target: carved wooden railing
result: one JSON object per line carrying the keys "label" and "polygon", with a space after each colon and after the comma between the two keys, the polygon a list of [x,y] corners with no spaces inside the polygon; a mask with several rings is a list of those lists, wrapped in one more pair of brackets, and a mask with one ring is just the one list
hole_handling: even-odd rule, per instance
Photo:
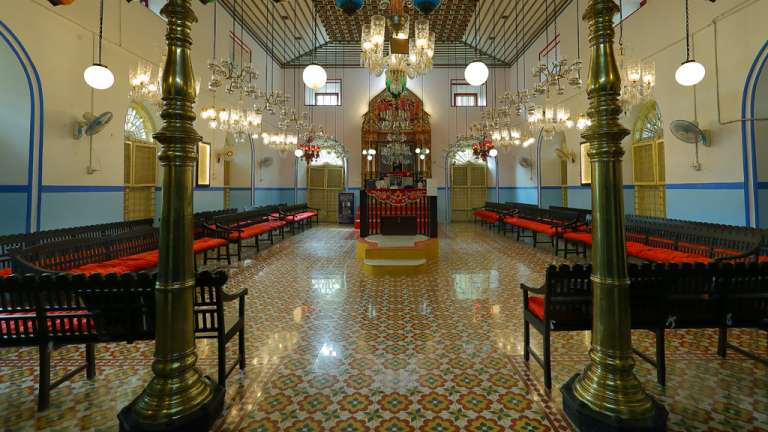
{"label": "carved wooden railing", "polygon": [[381,233],[381,218],[385,216],[416,216],[417,234],[433,238],[437,237],[438,233],[437,196],[427,196],[425,189],[373,190],[368,191],[364,189],[360,191],[360,236],[364,237]]}

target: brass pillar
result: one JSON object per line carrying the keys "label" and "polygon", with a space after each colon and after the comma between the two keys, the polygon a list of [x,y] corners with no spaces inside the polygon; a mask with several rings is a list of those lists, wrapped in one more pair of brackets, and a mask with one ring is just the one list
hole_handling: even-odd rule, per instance
{"label": "brass pillar", "polygon": [[166,42],[167,55],[162,76],[163,126],[154,136],[162,145],[159,157],[163,171],[163,186],[159,252],[158,277],[156,288],[156,327],[154,360],[152,366],[154,376],[140,395],[118,415],[121,431],[166,430],[193,431],[208,430],[223,409],[223,389],[197,370],[193,320],[193,307],[195,284],[193,241],[193,175],[196,158],[196,147],[201,138],[192,126],[196,116],[193,109],[196,96],[195,81],[191,60],[191,24],[197,21],[189,0],[169,0],[160,12],[167,20]]}
{"label": "brass pillar", "polygon": [[564,411],[579,430],[592,432],[630,430],[635,431],[666,431],[667,411],[648,395],[635,375],[630,328],[630,295],[625,244],[622,163],[623,150],[620,143],[630,132],[618,122],[622,110],[618,102],[621,89],[621,78],[614,54],[614,34],[613,17],[620,9],[613,0],[591,0],[583,17],[589,24],[589,36],[591,55],[587,92],[590,104],[588,112],[593,124],[581,135],[590,145],[589,153],[592,177],[593,241],[592,252],[593,322],[590,355],[591,362],[582,373],[573,377],[562,387]]}

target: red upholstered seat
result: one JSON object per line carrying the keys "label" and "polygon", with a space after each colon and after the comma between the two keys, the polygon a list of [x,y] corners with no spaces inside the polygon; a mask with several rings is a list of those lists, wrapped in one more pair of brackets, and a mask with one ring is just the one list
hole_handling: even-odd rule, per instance
{"label": "red upholstered seat", "polygon": [[249,226],[238,231],[232,232],[230,235],[230,240],[245,239],[255,237],[270,231],[271,229],[267,222],[265,223],[261,223],[254,225]]}
{"label": "red upholstered seat", "polygon": [[652,247],[639,243],[631,242],[627,242],[627,254],[634,257],[653,262],[660,263],[679,263],[692,262],[709,263],[711,260],[707,257],[684,252],[676,251],[669,249]]}
{"label": "red upholstered seat", "polygon": [[159,255],[159,250],[155,250],[103,262],[84,265],[70,270],[71,273],[83,273],[88,275],[96,273],[107,274],[112,273],[116,273],[120,274],[130,272],[134,272],[151,269],[157,266]]}
{"label": "red upholstered seat", "polygon": [[222,246],[226,246],[228,242],[225,239],[217,238],[204,237],[194,241],[193,246],[194,252],[198,253],[217,248]]}
{"label": "red upholstered seat", "polygon": [[514,224],[522,228],[552,236],[555,234],[555,230],[549,225],[542,223],[522,218],[518,218]]}
{"label": "red upholstered seat", "polygon": [[760,256],[758,260],[759,260],[760,263],[768,263],[768,256]]}
{"label": "red upholstered seat", "polygon": [[491,222],[497,222],[499,219],[499,214],[496,213],[492,211],[481,209],[476,211],[472,213],[475,217]]}
{"label": "red upholstered seat", "polygon": [[4,269],[0,269],[0,276],[8,276],[12,274],[12,269],[10,268],[2,268]]}
{"label": "red upholstered seat", "polygon": [[592,234],[588,232],[576,231],[572,231],[574,232],[569,232],[565,233],[563,237],[567,240],[587,244],[592,246]]}
{"label": "red upholstered seat", "polygon": [[[13,312],[0,314],[0,318],[14,317],[12,321],[4,320],[0,320],[0,334],[6,337],[25,335],[32,335],[34,331],[35,314],[26,312]],[[65,332],[93,332],[94,328],[94,322],[92,318],[86,316],[67,319],[55,318],[47,318],[48,334],[59,334]],[[83,315],[88,314],[88,310],[77,310],[73,311],[54,311],[48,312],[48,316],[59,315]]]}
{"label": "red upholstered seat", "polygon": [[97,273],[104,274],[115,273],[120,274],[132,271],[125,267],[119,267],[115,265],[109,265],[105,263],[94,263],[78,267],[70,270],[71,273],[82,273],[88,275]]}
{"label": "red upholstered seat", "polygon": [[503,218],[503,222],[506,224],[511,225],[516,225],[516,221],[521,219],[515,216],[506,216]]}
{"label": "red upholstered seat", "polygon": [[535,316],[542,320],[544,319],[544,297],[538,296],[528,296],[528,310],[532,312]]}

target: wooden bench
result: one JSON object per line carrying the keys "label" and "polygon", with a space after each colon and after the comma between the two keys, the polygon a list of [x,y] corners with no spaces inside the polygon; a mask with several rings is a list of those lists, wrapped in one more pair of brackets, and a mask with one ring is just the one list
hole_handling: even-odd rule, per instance
{"label": "wooden bench", "polygon": [[[155,295],[156,275],[141,272],[118,275],[50,274],[0,277],[0,347],[38,346],[39,352],[39,372],[38,411],[44,411],[49,405],[51,391],[84,370],[88,379],[93,379],[96,374],[95,343],[107,342],[131,342],[155,339]],[[242,370],[245,366],[244,322],[246,289],[236,293],[227,293],[222,289],[228,278],[224,272],[202,272],[197,274],[194,306],[195,338],[216,338],[218,343],[218,383],[225,387],[226,379],[238,365]],[[55,382],[51,383],[51,357],[54,349],[65,345],[85,345],[86,363],[68,372]],[[226,363],[226,343],[238,336],[238,357],[236,362],[228,367]],[[225,322],[224,304],[238,301],[237,319],[231,324]]]}
{"label": "wooden bench", "polygon": [[291,232],[295,232],[295,228],[302,230],[306,227],[312,227],[312,219],[314,218],[317,224],[319,224],[319,210],[309,207],[306,203],[302,203],[294,205],[282,205],[278,206],[278,214],[280,218],[290,224]]}
{"label": "wooden bench", "polygon": [[[632,328],[654,332],[656,350],[655,359],[639,351],[634,353],[657,368],[657,382],[662,385],[666,383],[665,342],[665,329],[719,329],[718,353],[724,357],[727,347],[753,358],[757,356],[727,342],[727,328],[749,328],[768,329],[768,264],[690,264],[629,265]],[[592,305],[591,266],[572,266],[562,265],[558,267],[551,266],[547,269],[545,285],[537,289],[523,284],[524,356],[527,362],[531,356],[544,368],[545,387],[551,388],[550,333],[554,331],[587,331],[592,329]],[[530,349],[530,325],[543,335],[543,351],[541,356]]]}
{"label": "wooden bench", "polygon": [[513,207],[507,204],[492,202],[486,202],[483,207],[473,209],[473,215],[475,223],[478,221],[482,224],[488,225],[489,228],[500,227],[499,224],[504,216],[513,210]]}
{"label": "wooden bench", "polygon": [[242,259],[242,248],[251,246],[245,244],[243,240],[254,239],[254,246],[259,252],[261,236],[266,235],[270,243],[274,243],[274,233],[277,232],[284,238],[284,228],[287,222],[280,217],[274,215],[276,208],[270,206],[252,210],[230,214],[220,215],[213,218],[215,229],[227,232],[228,240],[236,245],[237,256],[238,260]]}
{"label": "wooden bench", "polygon": [[72,239],[94,239],[118,235],[141,228],[152,227],[153,219],[140,219],[142,220],[116,222],[110,223],[40,231],[32,233],[24,233],[0,236],[0,276],[12,274],[10,250],[22,249],[38,245]]}

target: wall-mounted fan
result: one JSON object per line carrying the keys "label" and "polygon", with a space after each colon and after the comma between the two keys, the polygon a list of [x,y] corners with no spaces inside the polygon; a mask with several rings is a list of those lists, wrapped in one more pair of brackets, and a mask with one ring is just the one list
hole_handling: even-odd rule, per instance
{"label": "wall-mounted fan", "polygon": [[670,123],[670,131],[676,138],[685,143],[694,144],[695,148],[695,160],[691,166],[697,171],[701,170],[701,164],[699,160],[698,147],[701,144],[708,148],[711,144],[711,136],[710,131],[701,129],[696,121],[679,120],[675,120]]}
{"label": "wall-mounted fan", "polygon": [[532,167],[533,163],[531,159],[527,157],[521,157],[518,163],[521,167],[528,169]]}
{"label": "wall-mounted fan", "polygon": [[73,132],[74,139],[80,139],[84,136],[92,136],[97,134],[103,130],[108,123],[112,120],[113,116],[112,112],[105,112],[97,116],[92,113],[83,113],[83,120],[77,121],[74,123]]}
{"label": "wall-mounted fan", "polygon": [[263,170],[273,164],[274,160],[272,157],[265,157],[258,161],[259,175],[259,182],[263,182]]}
{"label": "wall-mounted fan", "polygon": [[576,161],[576,156],[575,151],[570,149],[556,148],[554,150],[555,155],[562,161],[573,163],[577,162]]}
{"label": "wall-mounted fan", "polygon": [[217,163],[221,163],[223,161],[229,162],[233,160],[235,152],[235,148],[231,146],[224,146],[217,154]]}

